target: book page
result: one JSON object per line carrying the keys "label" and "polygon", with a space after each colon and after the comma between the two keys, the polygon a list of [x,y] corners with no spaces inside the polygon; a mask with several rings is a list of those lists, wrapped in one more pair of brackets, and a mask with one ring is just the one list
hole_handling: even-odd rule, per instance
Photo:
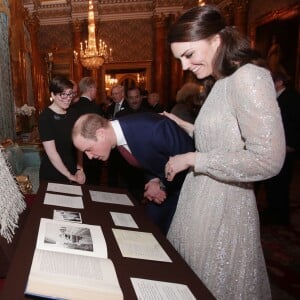
{"label": "book page", "polygon": [[110,212],[111,215],[114,223],[116,226],[120,226],[134,228],[138,228],[138,226],[131,215],[126,213]]}
{"label": "book page", "polygon": [[52,220],[52,219],[41,218],[38,235],[36,248],[45,250],[62,252],[67,253],[74,254],[107,258],[107,248],[104,236],[100,226],[83,224]]}
{"label": "book page", "polygon": [[45,205],[49,205],[74,208],[82,209],[84,208],[83,201],[81,196],[70,196],[57,194],[47,193],[45,194],[44,203]]}
{"label": "book page", "polygon": [[114,266],[111,260],[107,259],[91,257],[36,249],[34,253],[32,264],[25,292],[27,294],[51,298],[72,299],[81,299],[96,300],[100,299],[119,300],[123,299],[123,295],[117,277]]}
{"label": "book page", "polygon": [[115,229],[113,228],[112,230],[117,242],[121,252],[124,257],[128,257],[142,259],[150,260],[167,262],[171,262],[171,260],[167,254],[155,238],[152,233]]}
{"label": "book page", "polygon": [[82,220],[80,212],[73,211],[69,211],[61,210],[54,209],[53,212],[53,218],[54,220],[71,222],[82,223]]}
{"label": "book page", "polygon": [[106,203],[115,204],[119,204],[124,205],[133,206],[133,204],[132,202],[126,194],[115,193],[111,193],[98,191],[95,191],[89,190],[92,201]]}
{"label": "book page", "polygon": [[196,299],[188,287],[188,286],[182,284],[166,282],[150,280],[135,278],[130,278],[134,288],[136,294],[138,299],[149,300],[155,299],[166,300],[196,300]]}
{"label": "book page", "polygon": [[75,185],[69,185],[65,184],[53,183],[49,182],[47,186],[47,191],[50,191],[54,192],[67,194],[82,195],[82,190],[81,186]]}

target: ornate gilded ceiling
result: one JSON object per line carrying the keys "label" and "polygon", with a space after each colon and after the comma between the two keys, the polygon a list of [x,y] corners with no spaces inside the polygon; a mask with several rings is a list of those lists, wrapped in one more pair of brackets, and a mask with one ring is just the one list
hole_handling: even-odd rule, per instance
{"label": "ornate gilded ceiling", "polygon": [[[194,6],[198,4],[198,0],[94,0],[95,18],[100,20],[101,22],[105,21],[133,19],[141,19],[150,18],[154,15],[167,14],[179,14],[183,9]],[[30,14],[35,14],[38,18],[41,25],[60,24],[64,24],[76,19],[82,20],[87,18],[88,4],[88,0],[23,0],[24,6],[28,10]],[[231,2],[236,0],[208,0],[207,3],[213,3],[222,6],[227,5]]]}

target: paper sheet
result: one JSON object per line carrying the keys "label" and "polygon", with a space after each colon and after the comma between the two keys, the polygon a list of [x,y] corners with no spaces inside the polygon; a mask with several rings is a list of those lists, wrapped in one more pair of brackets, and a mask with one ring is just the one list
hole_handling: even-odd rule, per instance
{"label": "paper sheet", "polygon": [[59,206],[66,207],[82,209],[84,208],[82,197],[78,196],[69,196],[57,194],[47,193],[46,192],[44,200],[44,204],[49,205]]}
{"label": "paper sheet", "polygon": [[81,186],[73,185],[61,184],[57,183],[53,183],[49,182],[47,186],[47,191],[51,191],[54,192],[67,194],[82,195],[82,190]]}
{"label": "paper sheet", "polygon": [[154,299],[167,300],[173,299],[171,300],[196,300],[196,299],[188,287],[188,286],[182,284],[166,282],[150,280],[135,278],[130,278],[134,288],[136,295],[139,300],[150,300]]}
{"label": "paper sheet", "polygon": [[116,226],[120,226],[134,228],[138,228],[138,226],[131,215],[130,214],[114,212],[110,212],[111,215],[114,223]]}
{"label": "paper sheet", "polygon": [[132,231],[128,230],[116,229],[113,228],[112,230],[122,254],[125,257],[129,257],[133,258],[150,260],[168,262],[172,261],[153,235],[152,233],[146,232]]}
{"label": "paper sheet", "polygon": [[105,203],[118,204],[124,205],[133,206],[133,204],[132,202],[126,194],[115,193],[111,193],[98,191],[94,191],[90,190],[90,194],[92,201]]}

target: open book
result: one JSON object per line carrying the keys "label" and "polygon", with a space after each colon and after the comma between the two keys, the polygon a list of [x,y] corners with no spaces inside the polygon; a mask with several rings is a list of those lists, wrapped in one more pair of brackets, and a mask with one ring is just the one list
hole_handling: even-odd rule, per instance
{"label": "open book", "polygon": [[26,288],[25,294],[54,299],[78,299],[86,300],[101,299],[116,300],[123,299],[123,294],[118,281],[114,266],[111,260],[107,258],[107,249],[105,240],[100,226],[65,222],[41,218],[37,242]]}

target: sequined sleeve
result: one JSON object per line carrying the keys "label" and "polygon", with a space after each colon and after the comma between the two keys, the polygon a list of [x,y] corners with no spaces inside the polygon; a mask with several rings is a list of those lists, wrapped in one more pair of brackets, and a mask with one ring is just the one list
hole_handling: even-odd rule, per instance
{"label": "sequined sleeve", "polygon": [[[240,147],[235,149],[226,146],[213,149],[207,152],[199,152],[197,156],[194,171],[203,173],[220,180],[230,182],[237,182],[241,181],[246,182],[262,180],[276,175],[281,169],[285,155],[285,140],[282,122],[279,108],[276,100],[276,96],[273,82],[269,72],[263,68],[249,64],[242,67],[229,77],[224,80],[224,95],[219,95],[226,98],[222,101],[226,101],[232,114],[236,120],[238,130],[233,133],[240,135]],[[228,136],[228,145],[230,142],[230,136]]]}

